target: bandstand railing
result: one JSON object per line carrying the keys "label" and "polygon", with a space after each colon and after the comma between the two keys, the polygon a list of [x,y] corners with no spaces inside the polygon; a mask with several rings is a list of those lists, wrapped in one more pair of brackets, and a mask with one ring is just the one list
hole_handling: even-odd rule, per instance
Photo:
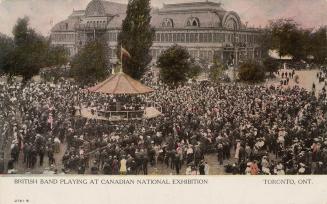
{"label": "bandstand railing", "polygon": [[112,120],[110,121],[121,120],[135,120],[144,118],[146,114],[146,109],[149,108],[154,108],[160,112],[161,114],[162,112],[162,107],[158,104],[154,102],[147,102],[143,104],[133,104],[126,107],[127,106],[115,105],[111,104],[106,106],[106,109],[104,109],[93,107],[85,108],[85,106],[83,106],[94,118],[94,116],[99,119]]}
{"label": "bandstand railing", "polygon": [[103,117],[110,120],[116,120],[114,119],[121,120],[142,119],[145,113],[145,110],[129,111],[110,111],[98,110],[94,113],[99,117]]}

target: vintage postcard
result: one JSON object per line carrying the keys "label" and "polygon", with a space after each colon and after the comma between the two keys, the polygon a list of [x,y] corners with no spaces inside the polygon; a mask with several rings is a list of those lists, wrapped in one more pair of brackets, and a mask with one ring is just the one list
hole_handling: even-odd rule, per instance
{"label": "vintage postcard", "polygon": [[262,202],[261,194],[274,192],[277,196],[268,199],[267,203],[327,203],[327,0],[321,0],[141,0],[0,0],[0,204],[19,203],[86,203],[135,202],[139,203],[158,202],[190,202],[251,203]]}

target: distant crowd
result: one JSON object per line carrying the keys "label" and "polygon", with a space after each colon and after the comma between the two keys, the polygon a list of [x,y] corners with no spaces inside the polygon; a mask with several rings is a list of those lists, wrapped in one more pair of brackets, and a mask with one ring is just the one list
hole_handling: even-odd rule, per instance
{"label": "distant crowd", "polygon": [[[208,82],[194,83],[173,88],[151,82],[150,78],[145,78],[147,84],[155,84],[155,91],[148,95],[116,97],[90,93],[84,91],[72,82],[61,79],[55,84],[43,82],[28,82],[24,85],[19,82],[0,83],[1,135],[10,150],[10,157],[7,164],[8,173],[32,172],[39,168],[46,173],[113,174],[133,174],[166,173],[196,175],[210,174],[214,168],[224,167],[225,173],[253,175],[264,174],[269,175],[298,174],[327,174],[327,111],[326,88],[322,90],[318,97],[299,87],[289,88],[234,84],[215,84]],[[84,118],[78,115],[79,107],[87,106],[96,109],[107,109],[118,100],[127,104],[126,109],[142,101],[157,102],[162,108],[162,115],[154,119],[134,121],[112,122]],[[209,155],[216,155],[215,166],[207,159]],[[294,72],[279,74],[292,79]],[[323,77],[326,72],[322,70],[318,77]]]}

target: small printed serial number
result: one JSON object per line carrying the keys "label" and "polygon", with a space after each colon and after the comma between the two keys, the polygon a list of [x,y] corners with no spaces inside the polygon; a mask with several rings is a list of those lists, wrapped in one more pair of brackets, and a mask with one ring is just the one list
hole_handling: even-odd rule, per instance
{"label": "small printed serial number", "polygon": [[18,199],[14,200],[14,203],[28,203],[31,201],[28,199]]}

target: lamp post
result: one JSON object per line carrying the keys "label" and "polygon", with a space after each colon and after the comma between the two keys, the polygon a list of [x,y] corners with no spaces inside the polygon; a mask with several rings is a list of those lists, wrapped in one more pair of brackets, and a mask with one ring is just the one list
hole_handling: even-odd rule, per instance
{"label": "lamp post", "polygon": [[235,81],[236,79],[236,67],[238,64],[238,36],[236,35],[236,31],[234,31],[234,40],[233,44],[234,50],[234,56],[233,71],[233,77]]}

